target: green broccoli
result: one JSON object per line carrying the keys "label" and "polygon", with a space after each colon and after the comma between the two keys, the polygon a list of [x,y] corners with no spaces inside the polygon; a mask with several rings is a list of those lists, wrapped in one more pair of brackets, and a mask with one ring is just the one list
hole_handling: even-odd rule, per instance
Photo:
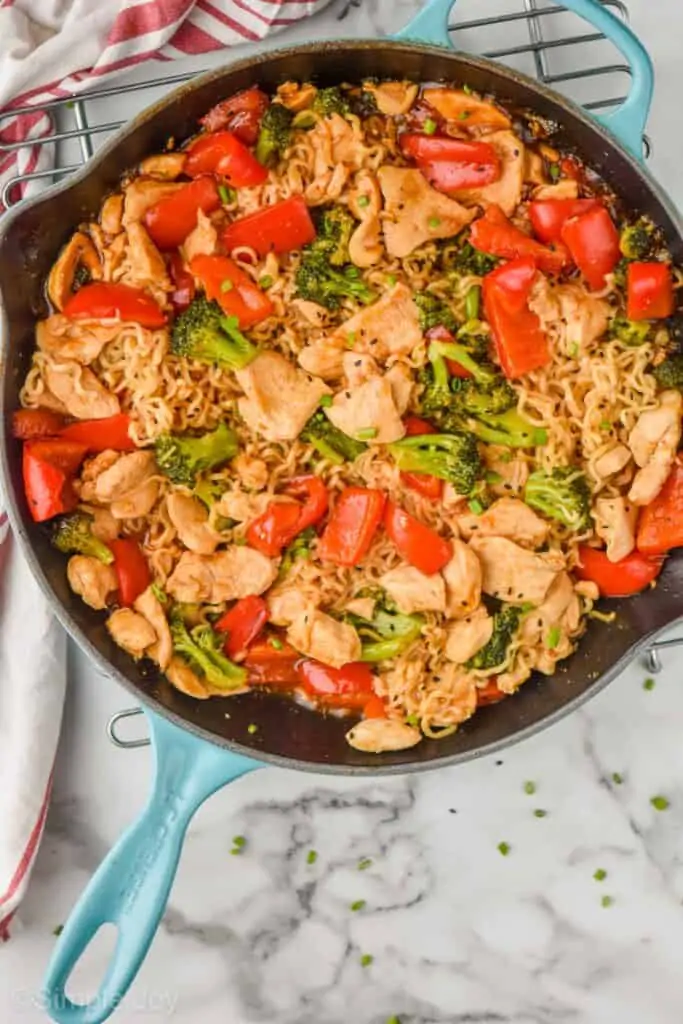
{"label": "green broccoli", "polygon": [[284,550],[278,572],[278,579],[281,580],[288,574],[297,560],[302,559],[309,559],[311,552],[311,545],[317,536],[316,532],[313,527],[308,527],[299,534]]}
{"label": "green broccoli", "polygon": [[193,494],[210,510],[213,505],[218,501],[226,489],[225,483],[212,480],[203,477],[195,481],[193,488]]}
{"label": "green broccoli", "polygon": [[619,248],[624,258],[630,261],[636,261],[647,260],[651,254],[656,241],[656,230],[652,222],[645,217],[641,217],[636,221],[625,226],[622,230],[620,236]]}
{"label": "green broccoli", "polygon": [[662,389],[677,389],[683,391],[683,354],[679,353],[669,355],[662,363],[652,369],[651,372]]}
{"label": "green broccoli", "polygon": [[400,470],[428,474],[451,483],[459,495],[470,495],[484,475],[485,469],[480,458],[476,437],[471,433],[463,431],[456,431],[450,433],[418,435],[404,438],[387,446],[390,453],[395,460]]}
{"label": "green broccoli", "polygon": [[528,478],[524,492],[524,499],[527,505],[549,518],[557,520],[574,531],[584,531],[590,524],[591,491],[586,477],[582,471],[573,467],[560,467],[547,474],[542,471],[535,471]]}
{"label": "green broccoli", "polygon": [[468,422],[470,430],[484,443],[513,448],[543,447],[547,442],[548,438],[547,431],[543,428],[537,426],[525,418],[515,408],[501,414],[487,416],[485,420],[472,417]]}
{"label": "green broccoli", "polygon": [[273,166],[282,156],[290,141],[293,117],[293,113],[281,103],[272,102],[266,110],[261,120],[260,127],[255,149],[256,159],[265,166]]}
{"label": "green broccoli", "polygon": [[238,451],[238,444],[236,434],[222,422],[214,431],[197,436],[164,433],[155,440],[155,454],[159,469],[174,483],[194,487],[198,474],[212,469],[234,457]]}
{"label": "green broccoli", "polygon": [[198,670],[210,685],[225,691],[239,689],[246,683],[247,671],[229,660],[221,650],[221,639],[208,624],[200,624],[189,630],[181,614],[174,610],[170,618],[170,629],[174,651],[188,662],[193,670]]}
{"label": "green broccoli", "polygon": [[442,269],[446,272],[460,275],[469,275],[483,277],[494,269],[501,262],[498,258],[481,252],[473,247],[469,241],[469,232],[467,228],[455,238],[448,239],[440,245],[439,260]]}
{"label": "green broccoli", "polygon": [[469,415],[484,416],[500,414],[514,407],[517,403],[517,395],[512,387],[492,364],[475,362],[467,348],[461,345],[443,342],[433,342],[429,347],[428,356],[436,375],[442,383],[448,382],[448,371],[445,364],[445,359],[450,359],[459,364],[472,375],[468,378],[454,377],[450,379],[450,389],[458,409]]}
{"label": "green broccoli", "polygon": [[372,303],[376,297],[376,293],[370,289],[362,279],[357,268],[350,266],[337,270],[330,266],[327,254],[307,248],[303,252],[301,262],[295,274],[295,280],[298,296],[317,303],[331,310],[337,310],[344,298],[350,298],[365,305]]}
{"label": "green broccoli", "polygon": [[114,555],[107,545],[94,535],[92,531],[93,517],[85,513],[76,512],[62,517],[55,523],[52,533],[52,543],[60,551],[66,554],[79,554],[94,557],[106,565],[112,564]]}
{"label": "green broccoli", "polygon": [[612,320],[610,329],[611,337],[620,341],[629,347],[638,347],[648,341],[652,330],[651,324],[647,321],[633,321],[618,317]]}
{"label": "green broccoli", "polygon": [[413,294],[413,300],[418,308],[418,317],[421,330],[424,334],[429,330],[440,326],[455,334],[458,329],[458,323],[451,309],[445,302],[429,291]]}
{"label": "green broccoli", "polygon": [[493,617],[493,632],[490,639],[467,663],[468,668],[476,670],[491,670],[502,666],[506,660],[509,647],[519,627],[522,612],[520,608],[512,605],[503,605],[500,610]]}
{"label": "green broccoli", "polygon": [[367,445],[350,437],[334,426],[320,408],[308,421],[298,438],[305,443],[310,444],[325,458],[332,463],[340,465],[347,461],[352,462],[367,450]]}
{"label": "green broccoli", "polygon": [[349,263],[349,240],[356,226],[356,222],[353,217],[344,207],[335,206],[325,210],[319,220],[316,239],[307,248],[310,252],[324,254],[325,258],[334,266],[342,266]]}
{"label": "green broccoli", "polygon": [[425,619],[419,614],[408,615],[399,612],[388,604],[381,601],[374,610],[372,621],[348,612],[344,617],[356,630],[362,641],[362,652],[359,660],[368,663],[375,663],[398,657],[404,651],[420,636]]}
{"label": "green broccoli", "polygon": [[226,317],[217,303],[208,299],[204,296],[198,296],[176,319],[173,325],[171,340],[171,350],[174,355],[193,359],[203,363],[225,365],[234,370],[241,369],[250,363],[258,354],[258,349],[239,331],[237,317]]}
{"label": "green broccoli", "polygon": [[349,102],[338,86],[332,86],[323,88],[318,90],[312,104],[312,109],[323,116],[327,117],[335,113],[345,117],[350,111]]}

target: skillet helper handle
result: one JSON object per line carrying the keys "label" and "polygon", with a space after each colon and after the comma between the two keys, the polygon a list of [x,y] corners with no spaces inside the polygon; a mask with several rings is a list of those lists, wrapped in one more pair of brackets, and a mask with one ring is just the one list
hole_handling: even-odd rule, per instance
{"label": "skillet helper handle", "polygon": [[[623,146],[639,159],[643,160],[643,134],[651,105],[654,81],[654,71],[649,54],[630,27],[597,0],[556,0],[561,6],[586,20],[615,45],[628,63],[631,74],[631,83],[628,96],[620,106],[596,118],[616,136]],[[448,30],[449,16],[457,0],[429,0],[406,27],[396,34],[395,38],[428,43],[453,49]]]}
{"label": "skillet helper handle", "polygon": [[[174,878],[186,830],[192,816],[205,799],[227,783],[261,766],[257,761],[231,753],[198,738],[146,710],[156,759],[155,781],[148,803],[138,819],[124,834],[99,867],[66,923],[50,962],[44,984],[42,1004],[52,1019],[63,1024],[100,1024],[118,1007],[142,963],[163,915]],[[100,927],[109,921],[118,927],[117,943],[101,987],[88,1004],[74,1004],[65,993],[67,981],[75,965]]]}

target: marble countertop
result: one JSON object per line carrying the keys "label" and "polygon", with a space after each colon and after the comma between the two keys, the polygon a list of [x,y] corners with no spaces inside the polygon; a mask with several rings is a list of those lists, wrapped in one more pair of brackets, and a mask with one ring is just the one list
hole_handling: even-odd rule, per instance
{"label": "marble countertop", "polygon": [[[267,769],[247,777],[208,800],[191,827],[168,910],[139,976],[114,1019],[122,1024],[166,1019],[182,1024],[384,1024],[396,1015],[403,1024],[673,1024],[683,1020],[683,909],[683,651],[668,651],[653,689],[644,687],[647,667],[636,662],[593,702],[569,719],[521,746],[460,768],[372,782]],[[0,1020],[11,1024],[46,1020],[37,992],[59,926],[110,845],[145,800],[150,770],[149,750],[117,750],[106,738],[106,722],[131,699],[110,680],[94,672],[75,648],[70,648],[70,685],[49,821],[30,887],[11,940],[0,951]],[[681,88],[679,0],[630,0],[631,21],[654,55],[659,85],[649,129],[655,145],[650,167],[675,197],[682,203],[680,119],[674,112]],[[338,1],[319,17],[280,36],[279,41],[395,30],[407,21],[414,2]],[[70,989],[81,998],[92,996],[105,961],[106,943],[96,945],[77,968]],[[522,0],[461,0],[459,18],[519,8]],[[237,834],[247,839],[240,856],[229,855]],[[667,798],[669,808],[658,811],[650,802],[655,795]]]}

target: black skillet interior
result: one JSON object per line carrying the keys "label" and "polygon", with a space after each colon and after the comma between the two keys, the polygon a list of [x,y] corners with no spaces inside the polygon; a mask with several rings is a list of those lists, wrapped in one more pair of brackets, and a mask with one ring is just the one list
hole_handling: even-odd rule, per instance
{"label": "black skillet interior", "polygon": [[[116,187],[120,174],[148,154],[164,147],[169,136],[181,140],[196,132],[197,119],[218,100],[254,83],[271,89],[286,79],[312,80],[325,85],[369,76],[407,77],[417,81],[464,81],[516,108],[527,107],[563,125],[553,144],[574,149],[616,189],[628,209],[647,212],[664,230],[678,262],[683,262],[681,231],[674,209],[648,177],[586,116],[549,91],[507,69],[431,47],[389,42],[345,42],[299,47],[243,61],[180,89],[132,122],[120,140],[110,145],[71,185],[26,206],[4,228],[0,244],[0,282],[5,314],[5,360],[2,399],[5,425],[18,403],[18,394],[34,345],[34,321],[47,312],[42,286],[53,260],[75,226],[95,214],[105,194]],[[438,742],[425,741],[412,750],[375,757],[355,751],[344,742],[349,720],[317,714],[276,696],[251,694],[228,700],[195,701],[175,691],[161,676],[147,675],[111,641],[105,629],[103,615],[91,611],[68,589],[64,558],[50,547],[45,531],[31,523],[22,493],[19,445],[4,430],[3,458],[14,525],[33,569],[66,628],[104,671],[110,673],[142,701],[207,739],[294,768],[352,773],[406,771],[463,761],[521,738],[562,716],[598,690],[629,660],[637,646],[682,614],[683,560],[670,558],[656,589],[630,600],[612,603],[619,616],[614,624],[592,623],[577,652],[554,677],[531,680],[514,697],[481,711],[454,735]],[[252,734],[247,729],[251,722],[259,728]]]}

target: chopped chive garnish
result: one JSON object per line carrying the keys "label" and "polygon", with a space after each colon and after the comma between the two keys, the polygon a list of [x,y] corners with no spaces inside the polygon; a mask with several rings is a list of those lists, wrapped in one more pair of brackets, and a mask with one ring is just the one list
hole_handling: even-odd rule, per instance
{"label": "chopped chive garnish", "polygon": [[371,954],[363,954],[360,959],[360,963],[363,968],[370,966],[373,962],[374,958]]}
{"label": "chopped chive garnish", "polygon": [[248,733],[251,735],[255,734],[258,730],[258,726],[254,723],[250,723],[247,728]]}
{"label": "chopped chive garnish", "polygon": [[606,420],[602,420],[599,425],[599,429],[604,432],[610,431],[612,426],[610,422]]}
{"label": "chopped chive garnish", "polygon": [[548,812],[546,810],[542,809],[535,809],[534,812],[534,816],[538,818],[542,818],[546,817]]}
{"label": "chopped chive garnish", "polygon": [[368,427],[357,431],[356,436],[358,440],[363,441],[371,440],[377,437],[379,431],[377,427]]}
{"label": "chopped chive garnish", "polygon": [[473,498],[468,501],[468,507],[471,512],[475,515],[482,515],[484,511],[484,506],[479,499]]}
{"label": "chopped chive garnish", "polygon": [[528,795],[533,795],[536,791],[536,784],[532,781],[529,780],[524,783],[524,792]]}
{"label": "chopped chive garnish", "polygon": [[472,95],[473,91],[471,87],[466,83],[464,83],[462,89],[463,87],[463,92],[468,95]]}
{"label": "chopped chive garnish", "polygon": [[354,346],[356,339],[356,335],[354,331],[349,331],[346,335],[346,339],[345,343],[347,347],[351,348]]}
{"label": "chopped chive garnish", "polygon": [[236,196],[235,190],[224,185],[223,183],[217,186],[219,195],[222,204],[230,204],[235,200]]}
{"label": "chopped chive garnish", "polygon": [[644,680],[643,687],[645,690],[650,691],[654,689],[656,684],[654,678],[649,677]]}
{"label": "chopped chive garnish", "polygon": [[551,163],[549,167],[549,175],[552,181],[556,181],[560,178],[561,174],[561,170],[559,164],[555,163]]}
{"label": "chopped chive garnish", "polygon": [[264,275],[259,279],[258,283],[261,288],[265,290],[271,287],[273,283],[273,278],[269,275]]}
{"label": "chopped chive garnish", "polygon": [[270,645],[276,650],[282,650],[284,646],[283,642],[279,638],[274,636],[270,638]]}
{"label": "chopped chive garnish", "polygon": [[390,287],[394,287],[397,283],[397,279],[396,275],[392,274],[388,274],[386,279],[387,283]]}
{"label": "chopped chive garnish", "polygon": [[357,203],[358,207],[363,208],[367,207],[371,201],[367,195],[362,195],[357,198]]}
{"label": "chopped chive garnish", "polygon": [[499,852],[502,856],[507,856],[510,852],[510,845],[506,842],[499,843],[497,848]]}
{"label": "chopped chive garnish", "polygon": [[601,906],[605,908],[612,906],[614,902],[614,898],[608,895],[604,895],[601,899]]}
{"label": "chopped chive garnish", "polygon": [[427,222],[429,229],[435,229],[439,227],[441,223],[440,218],[435,216],[431,216]]}
{"label": "chopped chive garnish", "polygon": [[307,855],[306,859],[308,864],[311,865],[315,863],[317,859],[318,855],[315,850],[310,850]]}
{"label": "chopped chive garnish", "polygon": [[561,637],[561,631],[559,627],[555,626],[549,630],[546,640],[546,647],[551,650],[555,649],[559,644]]}
{"label": "chopped chive garnish", "polygon": [[460,113],[457,118],[458,120],[462,121],[467,120],[471,115],[472,113],[473,112],[469,110],[465,110]]}
{"label": "chopped chive garnish", "polygon": [[479,286],[473,286],[468,289],[465,299],[465,313],[468,320],[475,320],[479,318],[481,291]]}
{"label": "chopped chive garnish", "polygon": [[574,342],[570,347],[569,351],[569,355],[573,358],[578,357],[579,353],[579,347],[578,343]]}
{"label": "chopped chive garnish", "polygon": [[612,775],[612,780],[616,785],[620,785],[624,782],[623,777],[619,772],[613,772]]}
{"label": "chopped chive garnish", "polygon": [[61,924],[56,926],[53,930],[53,935],[56,937],[60,936],[63,930],[64,926]]}
{"label": "chopped chive garnish", "polygon": [[357,866],[359,871],[363,871],[367,869],[372,866],[373,861],[369,858],[365,857],[360,859]]}
{"label": "chopped chive garnish", "polygon": [[607,872],[605,870],[600,868],[595,871],[593,877],[596,881],[601,882],[605,880],[607,876]]}
{"label": "chopped chive garnish", "polygon": [[406,722],[407,724],[415,727],[419,726],[420,722],[420,718],[416,713],[412,713],[406,717]]}
{"label": "chopped chive garnish", "polygon": [[658,811],[664,811],[668,809],[670,805],[669,801],[665,796],[658,795],[650,799],[651,805]]}
{"label": "chopped chive garnish", "polygon": [[231,280],[226,279],[221,282],[220,289],[222,293],[228,292],[232,290],[234,286]]}
{"label": "chopped chive garnish", "polygon": [[436,132],[437,128],[437,124],[432,118],[427,118],[423,125],[423,132],[428,135],[432,135]]}
{"label": "chopped chive garnish", "polygon": [[326,394],[321,397],[320,403],[321,407],[326,408],[332,406],[333,402],[333,398],[330,394]]}
{"label": "chopped chive garnish", "polygon": [[357,900],[350,904],[350,910],[353,912],[357,912],[361,910],[365,907],[366,903],[365,899]]}

